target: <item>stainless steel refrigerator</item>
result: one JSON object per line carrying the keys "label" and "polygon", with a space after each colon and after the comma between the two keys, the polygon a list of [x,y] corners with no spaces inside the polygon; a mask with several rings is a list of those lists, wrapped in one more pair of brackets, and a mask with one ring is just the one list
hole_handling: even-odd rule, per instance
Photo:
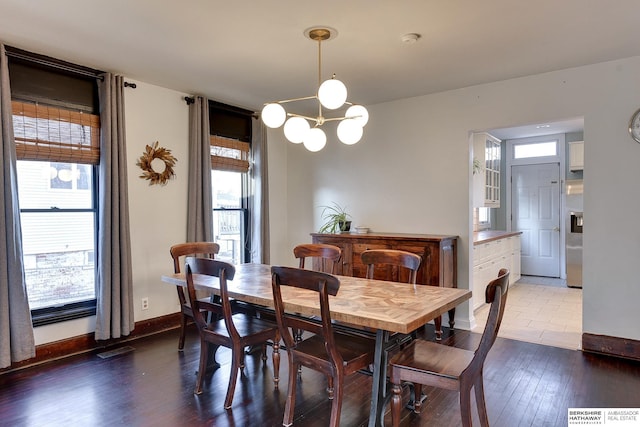
{"label": "stainless steel refrigerator", "polygon": [[566,180],[566,238],[566,258],[567,286],[578,288],[582,288],[582,253],[583,247],[582,243],[583,229],[583,180]]}

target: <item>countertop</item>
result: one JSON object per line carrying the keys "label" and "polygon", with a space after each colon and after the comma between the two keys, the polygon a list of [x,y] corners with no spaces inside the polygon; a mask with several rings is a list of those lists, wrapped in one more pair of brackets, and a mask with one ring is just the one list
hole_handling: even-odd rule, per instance
{"label": "countertop", "polygon": [[473,232],[473,241],[474,245],[485,243],[491,241],[522,234],[522,232],[518,231],[510,231],[488,230],[482,230],[484,231]]}

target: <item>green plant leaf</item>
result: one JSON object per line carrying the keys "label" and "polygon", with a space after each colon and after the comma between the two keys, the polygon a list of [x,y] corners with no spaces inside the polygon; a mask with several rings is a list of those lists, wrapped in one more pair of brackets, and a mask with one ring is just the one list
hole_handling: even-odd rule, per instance
{"label": "green plant leaf", "polygon": [[319,233],[335,233],[342,230],[340,224],[341,222],[345,222],[352,216],[346,212],[346,208],[341,206],[333,201],[331,205],[319,206],[324,209],[322,211],[322,218],[324,222],[319,230]]}

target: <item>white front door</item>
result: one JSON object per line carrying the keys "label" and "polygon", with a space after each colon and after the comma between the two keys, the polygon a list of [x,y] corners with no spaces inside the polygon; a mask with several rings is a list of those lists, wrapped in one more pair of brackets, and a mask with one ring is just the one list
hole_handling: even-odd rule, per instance
{"label": "white front door", "polygon": [[560,277],[560,194],[559,163],[512,166],[511,204],[512,212],[512,230],[521,231],[521,274],[526,275],[556,277]]}

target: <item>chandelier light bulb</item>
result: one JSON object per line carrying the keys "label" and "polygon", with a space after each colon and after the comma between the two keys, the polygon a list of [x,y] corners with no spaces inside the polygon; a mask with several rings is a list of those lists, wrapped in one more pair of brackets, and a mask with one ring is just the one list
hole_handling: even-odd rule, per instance
{"label": "chandelier light bulb", "polygon": [[318,101],[326,108],[332,110],[339,108],[344,104],[347,98],[347,87],[339,80],[333,78],[323,82],[318,89]]}
{"label": "chandelier light bulb", "polygon": [[286,117],[286,112],[280,104],[276,103],[269,103],[264,106],[261,113],[261,117],[263,122],[267,127],[272,128],[277,128],[281,126],[285,121]]}
{"label": "chandelier light bulb", "polygon": [[338,124],[337,129],[337,133],[339,140],[343,143],[347,145],[352,145],[359,142],[362,137],[363,133],[363,127],[354,119],[345,119]]}
{"label": "chandelier light bulb", "polygon": [[309,151],[314,152],[320,151],[326,144],[326,136],[323,130],[317,127],[309,130],[303,142],[304,145]]}
{"label": "chandelier light bulb", "polygon": [[368,110],[364,106],[360,105],[353,105],[346,110],[345,117],[349,118],[353,118],[363,128],[368,122],[369,117]]}
{"label": "chandelier light bulb", "polygon": [[301,117],[291,117],[285,122],[284,129],[284,134],[287,139],[291,142],[297,144],[302,143],[304,139],[310,130],[310,126],[307,120]]}

